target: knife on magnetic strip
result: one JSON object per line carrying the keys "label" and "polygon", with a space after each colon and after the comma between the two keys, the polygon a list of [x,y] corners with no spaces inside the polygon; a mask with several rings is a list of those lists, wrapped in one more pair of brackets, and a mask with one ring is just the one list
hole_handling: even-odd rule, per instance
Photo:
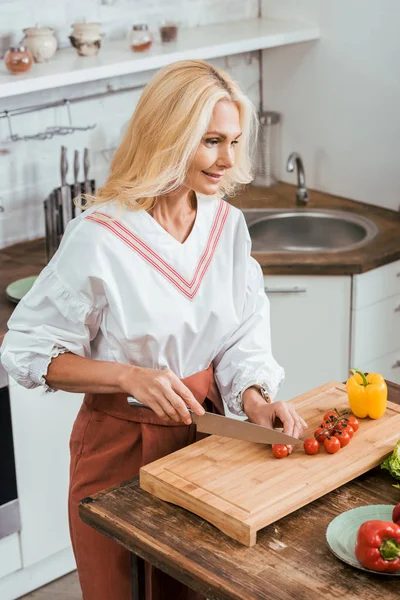
{"label": "knife on magnetic strip", "polygon": [[[281,444],[290,445],[303,444],[302,440],[283,433],[277,430],[252,423],[208,412],[201,416],[196,415],[192,410],[188,408],[192,418],[193,423],[195,423],[199,432],[248,441],[253,442],[267,444]],[[151,409],[147,406],[139,402],[131,396],[128,396],[128,402],[130,406]]]}

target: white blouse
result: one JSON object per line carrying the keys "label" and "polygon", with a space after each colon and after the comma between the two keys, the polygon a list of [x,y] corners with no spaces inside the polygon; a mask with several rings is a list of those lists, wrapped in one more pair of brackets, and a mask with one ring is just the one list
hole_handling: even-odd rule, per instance
{"label": "white blouse", "polygon": [[12,378],[29,389],[41,385],[51,392],[44,379],[51,359],[64,351],[97,360],[112,361],[155,369],[170,368],[180,379],[207,368],[213,361],[216,382],[223,399],[233,413],[242,414],[241,394],[249,385],[264,384],[273,400],[284,377],[284,372],[271,355],[269,302],[264,290],[262,271],[258,263],[250,256],[251,242],[243,212],[217,197],[197,194],[197,214],[191,233],[183,243],[175,239],[146,211],[122,209],[114,202],[91,207],[69,223],[57,253],[40,274],[32,288],[17,306],[8,322],[8,330],[1,348],[1,362]]}

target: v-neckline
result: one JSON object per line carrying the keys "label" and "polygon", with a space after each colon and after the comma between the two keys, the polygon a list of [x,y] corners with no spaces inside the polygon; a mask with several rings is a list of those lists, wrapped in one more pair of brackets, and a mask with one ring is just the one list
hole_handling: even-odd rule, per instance
{"label": "v-neckline", "polygon": [[[149,228],[142,224],[148,235],[142,237],[143,230],[140,226],[132,230],[113,216],[97,210],[86,215],[85,218],[101,225],[115,235],[133,251],[139,255],[190,300],[194,299],[209,268],[220,239],[229,213],[230,205],[223,200],[219,199],[212,218],[206,219],[209,205],[204,198],[197,203],[196,222],[190,234],[183,244],[165,230],[149,215],[147,221]],[[188,273],[182,274],[183,263],[187,266],[187,259],[190,255],[194,259]],[[150,222],[153,233],[155,229],[159,238],[160,229],[164,234],[157,244],[150,232]],[[173,251],[165,253],[166,245],[173,242],[175,247],[168,249]],[[136,212],[139,219],[145,211],[143,209]],[[186,251],[179,253],[175,252],[177,246]],[[172,255],[176,255],[177,261],[169,262]],[[194,246],[187,246],[187,242],[193,242]],[[203,230],[201,236],[197,235],[199,230]],[[195,247],[197,252],[192,252]],[[166,254],[170,255],[169,259]]]}
{"label": "v-neckline", "polygon": [[195,193],[196,197],[196,214],[195,219],[193,225],[189,234],[183,242],[181,242],[170,233],[146,210],[143,211],[146,218],[152,222],[155,227],[171,240],[171,242],[176,244],[182,248],[186,246],[196,234],[199,224],[199,220],[200,208],[201,204],[199,194]]}

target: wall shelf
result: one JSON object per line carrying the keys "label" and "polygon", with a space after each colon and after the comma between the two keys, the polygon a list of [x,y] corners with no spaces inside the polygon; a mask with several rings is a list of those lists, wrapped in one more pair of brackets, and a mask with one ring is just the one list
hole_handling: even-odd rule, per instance
{"label": "wall shelf", "polygon": [[58,50],[49,63],[35,64],[27,74],[13,75],[8,72],[3,61],[0,65],[0,98],[4,98],[59,87],[99,80],[107,78],[153,70],[182,59],[209,59],[318,39],[320,34],[318,26],[288,21],[273,20],[263,18],[197,27],[180,31],[177,42],[167,45],[154,44],[150,50],[143,54],[131,52],[127,41],[105,41],[97,57],[79,57],[73,48]]}

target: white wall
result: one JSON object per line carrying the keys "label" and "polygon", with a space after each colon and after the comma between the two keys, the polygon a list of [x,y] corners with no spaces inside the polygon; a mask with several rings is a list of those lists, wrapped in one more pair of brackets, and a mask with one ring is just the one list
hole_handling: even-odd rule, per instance
{"label": "white wall", "polygon": [[[72,162],[74,149],[78,149],[82,157],[84,147],[89,147],[91,166],[90,175],[101,185],[107,176],[110,153],[105,151],[118,145],[124,128],[134,109],[140,94],[136,91],[71,105],[74,125],[98,124],[95,129],[66,136],[57,136],[45,141],[11,142],[5,118],[0,120],[0,248],[25,240],[36,238],[44,235],[43,201],[52,189],[60,185],[60,147],[64,144],[68,148],[69,168],[67,181],[72,183]],[[134,22],[147,22],[155,33],[160,17],[176,14],[183,25],[191,27],[216,22],[257,17],[257,0],[117,0],[111,5],[103,5],[100,0],[44,0],[34,3],[29,0],[0,0],[0,50],[22,39],[22,28],[37,24],[55,27],[60,46],[69,46],[68,36],[73,22],[84,19],[101,23],[106,36],[104,45],[100,52],[106,51],[106,39],[123,39]],[[105,90],[108,83],[115,88],[147,83],[154,71],[131,76],[127,76],[19,96],[0,100],[0,111],[34,105],[68,97],[77,97]],[[259,77],[258,54],[252,53],[252,62],[248,65],[246,55],[229,56],[229,64],[222,58],[210,62],[227,70],[239,81],[257,107],[259,102]],[[67,114],[64,108],[59,107],[12,118],[13,133],[22,135],[37,133],[49,126],[67,124]],[[0,83],[2,72],[7,73],[1,60],[0,65]]]}
{"label": "white wall", "polygon": [[321,24],[321,38],[318,42],[278,48],[263,52],[263,85],[264,107],[282,112],[280,174],[283,180],[294,183],[295,177],[285,171],[286,158],[292,150],[298,150],[304,159],[307,183],[310,187],[396,210],[400,207],[400,0],[263,0],[263,16],[274,18],[293,18]]}

